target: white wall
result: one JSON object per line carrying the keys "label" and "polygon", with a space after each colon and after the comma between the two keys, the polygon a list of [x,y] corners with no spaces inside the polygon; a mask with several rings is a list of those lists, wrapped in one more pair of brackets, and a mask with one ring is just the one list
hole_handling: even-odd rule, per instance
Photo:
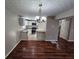
{"label": "white wall", "polygon": [[7,56],[9,53],[17,43],[18,41],[19,43],[18,34],[19,25],[18,22],[18,16],[15,14],[6,9],[5,10],[5,55]]}
{"label": "white wall", "polygon": [[65,11],[57,15],[56,14],[56,19],[60,19],[61,18],[70,16],[74,16],[74,8],[71,9],[66,11]]}
{"label": "white wall", "polygon": [[38,29],[36,30],[41,31],[46,31],[46,25],[47,21],[45,22],[38,23]]}
{"label": "white wall", "polygon": [[57,41],[58,35],[58,27],[59,25],[58,20],[53,19],[51,18],[47,18],[47,22],[46,33],[46,40],[51,41]]}

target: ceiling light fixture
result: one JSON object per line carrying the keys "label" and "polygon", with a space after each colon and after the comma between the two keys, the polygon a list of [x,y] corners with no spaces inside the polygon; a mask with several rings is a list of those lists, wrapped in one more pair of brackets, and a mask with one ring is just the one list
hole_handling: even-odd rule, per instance
{"label": "ceiling light fixture", "polygon": [[46,17],[42,16],[42,6],[43,6],[41,1],[38,5],[39,9],[38,14],[40,16],[36,16],[35,19],[36,20],[38,21],[36,22],[45,22],[46,21]]}
{"label": "ceiling light fixture", "polygon": [[39,3],[39,16],[35,16],[37,17],[37,22],[40,22],[42,17],[41,13],[42,15],[42,8],[41,10],[42,6],[42,2],[40,5]]}

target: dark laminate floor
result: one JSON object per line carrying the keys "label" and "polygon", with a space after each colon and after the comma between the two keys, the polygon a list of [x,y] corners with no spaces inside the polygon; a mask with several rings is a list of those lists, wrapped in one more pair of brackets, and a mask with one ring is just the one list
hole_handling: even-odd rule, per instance
{"label": "dark laminate floor", "polygon": [[62,50],[57,48],[56,45],[57,44],[52,44],[51,42],[47,41],[21,41],[18,45],[6,59],[74,59],[73,53],[67,53]]}

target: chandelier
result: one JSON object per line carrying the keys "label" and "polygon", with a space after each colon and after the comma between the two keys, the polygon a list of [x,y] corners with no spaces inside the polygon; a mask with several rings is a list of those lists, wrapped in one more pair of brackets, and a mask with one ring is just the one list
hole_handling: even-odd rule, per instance
{"label": "chandelier", "polygon": [[37,20],[38,22],[41,21],[42,15],[42,4],[39,4],[39,19]]}
{"label": "chandelier", "polygon": [[46,17],[43,17],[42,14],[42,3],[41,3],[38,5],[39,7],[38,15],[40,15],[35,17],[35,18],[37,21],[38,22],[45,22],[46,21]]}

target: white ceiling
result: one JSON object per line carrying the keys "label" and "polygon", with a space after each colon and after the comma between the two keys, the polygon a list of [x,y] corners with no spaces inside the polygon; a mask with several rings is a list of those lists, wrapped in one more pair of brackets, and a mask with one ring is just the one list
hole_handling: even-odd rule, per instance
{"label": "white ceiling", "polygon": [[18,15],[29,16],[34,16],[38,15],[38,11],[39,9],[38,5],[41,1],[43,5],[42,8],[42,15],[45,16],[52,16],[64,11],[70,9],[74,7],[74,0],[5,0],[5,8],[9,10],[18,14]]}

